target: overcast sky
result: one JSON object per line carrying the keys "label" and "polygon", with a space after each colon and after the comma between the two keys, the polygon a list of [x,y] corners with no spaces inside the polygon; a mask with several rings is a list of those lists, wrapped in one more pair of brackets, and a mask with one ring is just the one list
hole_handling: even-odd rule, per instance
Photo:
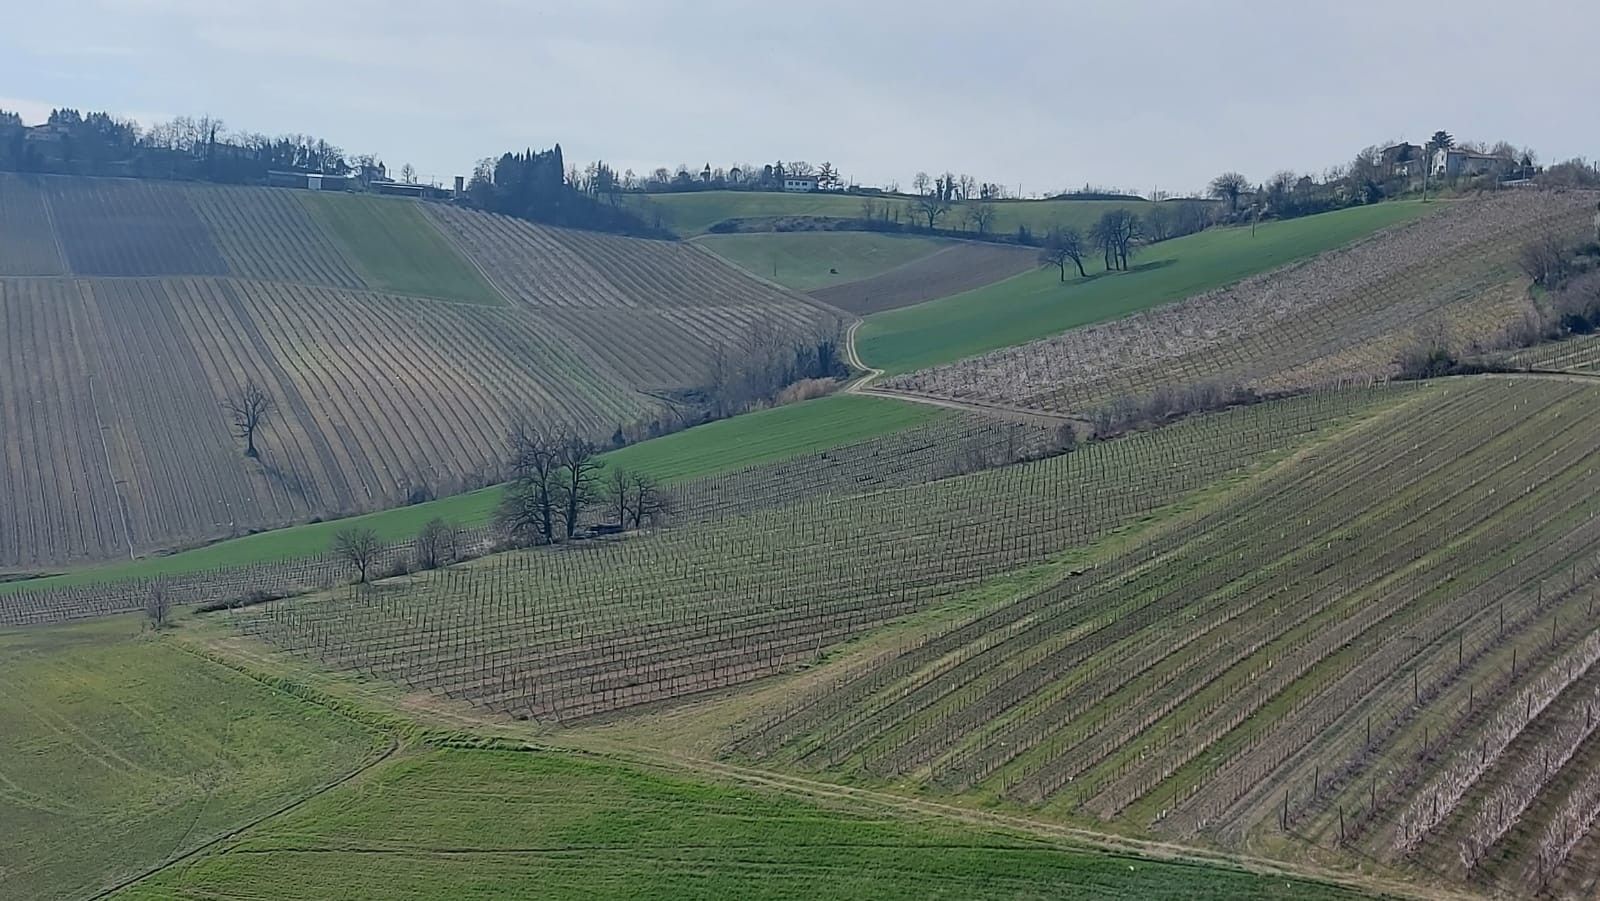
{"label": "overcast sky", "polygon": [[1140,190],[1192,191],[1226,168],[1260,181],[1278,169],[1319,172],[1372,143],[1402,137],[1417,141],[1441,127],[1462,138],[1533,146],[1545,161],[1600,154],[1600,64],[1596,63],[1600,3],[1595,0],[1392,2],[1385,0],[1127,0],[1120,2],[824,0],[787,4],[725,0],[517,2],[513,0],[277,0],[5,0],[0,15],[0,105],[36,120],[56,105],[108,110],[143,121],[210,113],[233,127],[270,133],[306,132],[442,180],[506,149],[562,143],[569,163],[599,158],[642,173],[659,166],[826,159],[862,184],[909,183],[914,171],[952,169],[1032,194],[1090,183]]}

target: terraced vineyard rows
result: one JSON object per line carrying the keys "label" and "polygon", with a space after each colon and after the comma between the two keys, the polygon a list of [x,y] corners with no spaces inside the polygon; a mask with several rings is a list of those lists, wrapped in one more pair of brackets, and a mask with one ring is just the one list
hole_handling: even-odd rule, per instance
{"label": "terraced vineyard rows", "polygon": [[[99,421],[110,387],[106,378],[94,378],[96,357],[81,337],[94,329],[93,312],[69,283],[53,279],[11,279],[0,281],[0,415],[6,426],[0,430],[0,480],[0,561],[32,561],[40,558],[102,556],[127,547],[123,499],[109,464]],[[63,498],[95,498],[95,503],[61,504]]]}
{"label": "terraced vineyard rows", "polygon": [[63,274],[65,266],[53,229],[39,227],[50,220],[42,190],[37,179],[0,174],[0,276],[45,276]]}
{"label": "terraced vineyard rows", "polygon": [[[263,528],[390,506],[416,496],[476,487],[498,477],[504,435],[511,418],[523,413],[609,437],[619,426],[663,415],[669,396],[705,385],[716,352],[738,353],[763,328],[774,342],[811,341],[838,333],[838,313],[753,279],[694,247],[541,229],[462,210],[439,212],[436,222],[453,224],[468,243],[506,228],[515,240],[501,248],[486,238],[473,249],[509,263],[495,275],[508,295],[539,304],[509,305],[421,205],[395,200],[133,180],[0,176],[0,311],[17,369],[0,387],[0,438],[9,466],[0,504],[13,511],[0,524],[0,570],[31,570],[193,544]],[[261,459],[245,460],[219,408],[221,400],[249,378],[263,386],[278,406],[263,432]],[[430,255],[392,271],[374,271],[420,247]],[[406,285],[406,296],[370,289],[390,282]],[[67,277],[26,280],[18,271]],[[442,296],[415,296],[432,285]]]}
{"label": "terraced vineyard rows", "polygon": [[[542,227],[511,218],[473,213],[442,205],[426,207],[430,216],[470,257],[479,263],[502,291],[538,313],[538,318],[576,337],[590,355],[637,385],[652,386],[683,384],[683,371],[708,372],[716,347],[744,342],[760,332],[779,340],[840,332],[843,314],[795,294],[748,279],[707,252],[690,244],[640,240]],[[672,347],[673,353],[639,352],[641,347]]]}
{"label": "terraced vineyard rows", "polygon": [[1592,214],[1593,197],[1580,193],[1537,193],[1462,202],[1442,212],[1323,256],[1179,303],[956,363],[888,379],[881,387],[903,392],[1067,413],[1085,413],[1118,398],[1145,399],[1161,389],[1208,383],[1278,392],[1351,379],[1386,378],[1395,372],[1397,351],[1409,343],[1443,337],[1460,349],[1494,338],[1516,311],[1516,297],[1506,298],[1507,282],[1516,277],[1514,257],[1527,235],[1544,231],[1577,235]]}
{"label": "terraced vineyard rows", "polygon": [[1537,371],[1570,372],[1585,374],[1600,374],[1600,335],[1569,338],[1563,341],[1539,345],[1506,355],[1503,360],[1512,367]]}
{"label": "terraced vineyard rows", "polygon": [[54,230],[74,275],[138,277],[176,275],[227,275],[229,266],[183,190],[157,182],[134,179],[85,179],[50,177],[41,180]]}
{"label": "terraced vineyard rows", "polygon": [[[1055,447],[1059,436],[1050,428],[997,422],[983,417],[962,415],[941,418],[929,424],[847,446],[685,483],[672,488],[675,510],[669,527],[692,527],[759,510],[788,505],[804,499],[923,484],[941,478],[1044,455]],[[255,565],[216,568],[159,579],[166,593],[177,604],[203,604],[238,598],[257,590],[280,596],[333,587],[350,581],[349,565],[331,554]],[[70,620],[139,610],[148,596],[153,580],[136,579],[58,589],[22,590],[0,594],[0,624],[29,624]],[[473,557],[493,547],[496,536],[487,527],[462,530],[458,545]],[[410,559],[411,544],[407,541],[386,548],[374,569],[386,572],[398,558]]]}
{"label": "terraced vineyard rows", "polygon": [[368,287],[333,237],[306,209],[294,192],[207,185],[189,187],[186,198],[205,223],[226,258],[231,273],[242,278],[360,290]]}
{"label": "terraced vineyard rows", "polygon": [[1380,391],[1320,395],[1198,418],[1161,431],[1097,445],[1063,456],[925,485],[844,497],[823,496],[689,530],[672,530],[637,539],[496,557],[394,586],[272,605],[241,620],[245,631],[338,668],[354,669],[499,710],[542,719],[565,720],[673,699],[783,671],[870,627],[928,607],[987,579],[1096,540],[1208,485],[1308,440],[1350,416],[1392,402],[1402,394]]}
{"label": "terraced vineyard rows", "polygon": [[1225,503],[1178,518],[1086,569],[1028,595],[934,629],[831,680],[783,710],[747,723],[728,751],[766,763],[995,798],[1055,815],[1117,820],[1135,828],[1240,844],[1266,834],[1346,848],[1523,893],[1555,878],[1596,810],[1592,788],[1566,765],[1587,758],[1600,711],[1600,638],[1592,617],[1600,589],[1600,499],[1593,460],[1600,447],[1600,387],[1556,380],[1485,378],[1452,383],[1302,453],[1231,493]]}

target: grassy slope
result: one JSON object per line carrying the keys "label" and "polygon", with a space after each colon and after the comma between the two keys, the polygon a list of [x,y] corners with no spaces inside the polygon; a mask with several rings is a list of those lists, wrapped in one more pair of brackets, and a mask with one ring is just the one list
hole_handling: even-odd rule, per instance
{"label": "grassy slope", "polygon": [[504,300],[471,263],[457,252],[417,208],[414,201],[397,198],[365,197],[296,191],[296,196],[343,244],[368,283],[381,290],[482,305],[504,305]]}
{"label": "grassy slope", "polygon": [[352,769],[377,748],[380,738],[339,717],[298,701],[164,642],[138,633],[139,625],[125,617],[72,626],[0,633],[0,825],[0,896],[15,898],[80,897],[258,817]]}
{"label": "grassy slope", "polygon": [[125,898],[163,898],[181,890],[215,898],[257,897],[267,885],[275,898],[548,898],[552,897],[749,898],[1109,897],[1156,898],[1345,897],[1335,888],[1215,868],[1121,857],[973,828],[836,810],[762,791],[716,785],[558,753],[446,750],[429,752],[388,764],[361,782],[337,789],[245,835],[226,852],[211,853],[139,886]]}
{"label": "grassy slope", "polygon": [[1151,246],[1135,261],[1136,271],[1071,280],[1063,285],[1054,269],[1024,274],[971,292],[869,317],[860,331],[858,349],[865,362],[896,374],[1025,342],[1180,299],[1343,245],[1384,227],[1416,217],[1432,209],[1416,202],[1381,204],[1263,225],[1253,237],[1249,228],[1217,229]]}
{"label": "grassy slope", "polygon": [[[722,420],[606,454],[607,463],[647,472],[668,483],[718,474],[861,441],[919,424],[941,414],[936,408],[865,396],[840,395]],[[83,569],[42,579],[0,584],[0,594],[24,588],[40,589],[190,572],[322,554],[328,550],[337,531],[355,525],[373,528],[384,540],[399,540],[414,534],[426,522],[438,516],[464,526],[484,525],[501,495],[496,487],[439,500],[340,520],[274,530],[174,554]]]}
{"label": "grassy slope", "polygon": [[956,242],[927,237],[891,235],[862,232],[793,232],[720,235],[710,235],[697,240],[698,244],[746,270],[795,290],[809,291],[864,279],[929,255]]}
{"label": "grassy slope", "polygon": [[[627,195],[626,202],[643,210],[648,221],[654,211],[659,211],[665,227],[685,237],[703,234],[713,225],[725,219],[778,216],[815,216],[857,218],[861,216],[864,197],[838,194],[789,194],[773,192],[710,191],[684,194]],[[1122,208],[1141,209],[1149,204],[1144,201],[1021,200],[998,202],[996,218],[991,230],[998,233],[1012,233],[1023,223],[1038,232],[1056,223],[1085,228],[1107,210]],[[957,205],[940,223],[941,228],[964,229],[961,206]],[[898,205],[908,202],[906,198],[885,197],[876,199]]]}

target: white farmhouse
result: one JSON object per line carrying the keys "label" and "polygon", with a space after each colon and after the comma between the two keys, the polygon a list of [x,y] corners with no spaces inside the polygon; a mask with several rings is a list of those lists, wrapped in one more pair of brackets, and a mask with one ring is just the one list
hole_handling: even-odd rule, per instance
{"label": "white farmhouse", "polygon": [[815,176],[785,175],[783,185],[784,192],[803,193],[809,193],[818,191],[819,179]]}
{"label": "white farmhouse", "polygon": [[1436,149],[1433,158],[1432,173],[1437,178],[1471,177],[1488,174],[1499,176],[1507,173],[1515,167],[1516,161],[1506,157],[1455,148]]}

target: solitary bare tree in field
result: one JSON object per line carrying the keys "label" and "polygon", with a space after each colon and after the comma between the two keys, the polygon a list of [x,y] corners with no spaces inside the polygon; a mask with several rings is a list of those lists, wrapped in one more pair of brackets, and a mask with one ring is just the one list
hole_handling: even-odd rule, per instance
{"label": "solitary bare tree in field", "polygon": [[382,545],[375,531],[369,528],[350,527],[337,533],[334,542],[334,552],[357,571],[359,583],[368,582],[370,570],[381,551]]}
{"label": "solitary bare tree in field", "polygon": [[146,596],[144,609],[146,616],[152,627],[158,630],[165,627],[169,621],[171,610],[171,600],[164,583],[158,580],[152,583]]}
{"label": "solitary bare tree in field", "polygon": [[275,400],[252,379],[247,379],[239,391],[224,400],[223,407],[230,415],[235,431],[236,437],[246,442],[245,455],[250,458],[259,457],[255,442],[256,435],[275,410]]}

